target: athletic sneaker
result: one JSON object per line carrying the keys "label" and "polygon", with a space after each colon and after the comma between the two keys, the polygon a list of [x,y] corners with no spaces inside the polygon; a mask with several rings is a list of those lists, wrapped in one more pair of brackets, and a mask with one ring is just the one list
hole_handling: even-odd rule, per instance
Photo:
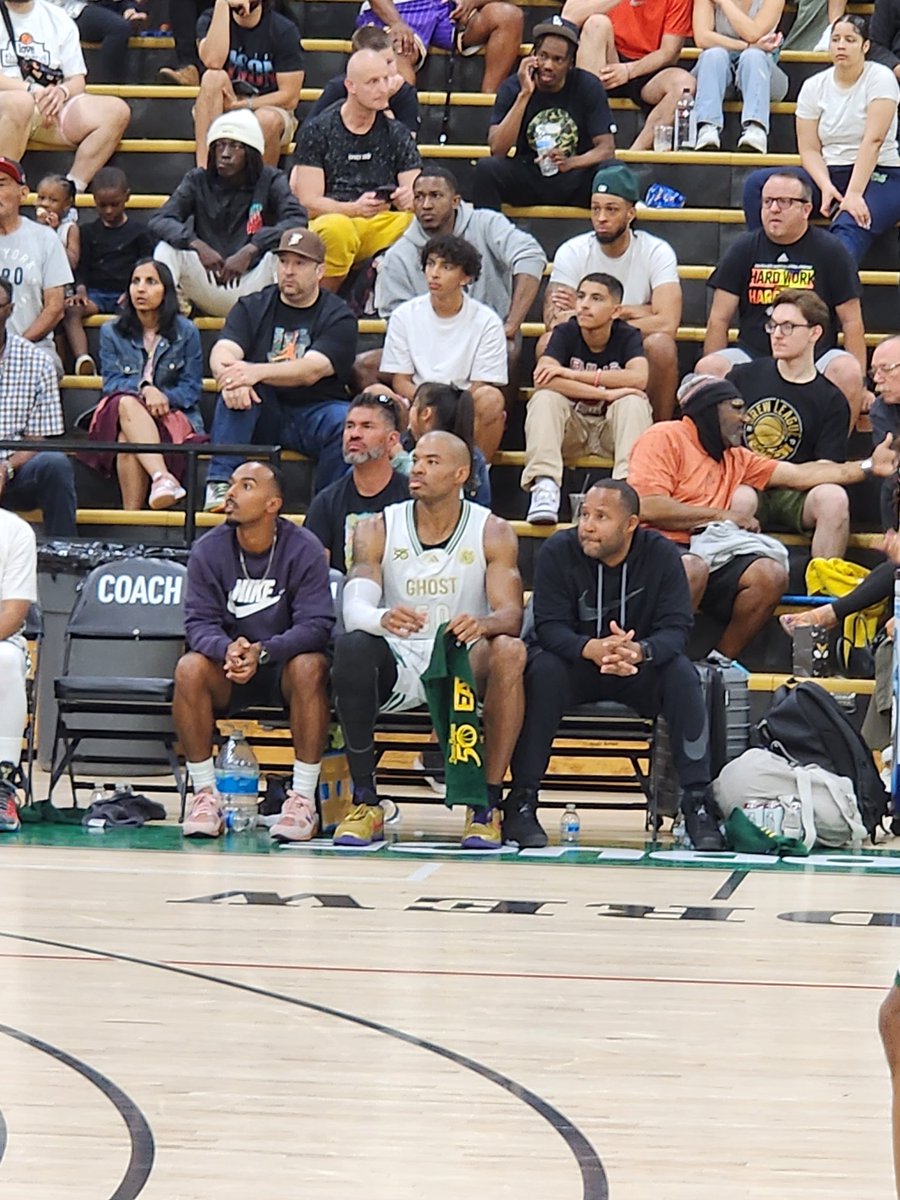
{"label": "athletic sneaker", "polygon": [[206,483],[204,503],[204,512],[223,512],[229,485],[226,481],[211,481]]}
{"label": "athletic sneaker", "polygon": [[366,846],[384,840],[384,811],[378,803],[357,803],[345,818],[339,824],[333,836],[333,845]]}
{"label": "athletic sneaker", "polygon": [[16,800],[17,796],[16,789],[5,780],[0,782],[0,833],[8,833],[17,832],[20,828],[20,822]]}
{"label": "athletic sneaker", "polygon": [[185,497],[186,491],[175,478],[159,471],[153,478],[148,503],[150,509],[155,511],[169,508]]}
{"label": "athletic sneaker", "polygon": [[536,789],[520,788],[512,788],[503,804],[502,832],[504,843],[516,843],[520,849],[545,847],[548,842],[547,835],[540,824],[537,817],[538,793]]}
{"label": "athletic sneaker", "polygon": [[205,789],[195,794],[186,818],[182,825],[182,832],[185,837],[194,837],[217,838],[224,833],[224,816],[221,798],[217,793]]}
{"label": "athletic sneaker", "polygon": [[686,834],[692,848],[699,851],[718,851],[726,849],[724,838],[719,826],[720,813],[717,804],[711,794],[711,788],[695,792],[685,791],[682,797],[681,807],[684,817]]}
{"label": "athletic sneaker", "polygon": [[710,123],[704,123],[699,126],[694,150],[720,150],[720,136],[718,128],[714,125]]}
{"label": "athletic sneaker", "polygon": [[765,129],[760,125],[754,122],[749,122],[743,129],[741,137],[738,142],[738,150],[748,150],[754,153],[764,154],[768,152],[767,134]]}
{"label": "athletic sneaker", "polygon": [[531,492],[531,499],[527,517],[528,523],[538,525],[557,524],[560,504],[560,487],[551,479],[543,477],[536,479]]}
{"label": "athletic sneaker", "polygon": [[[467,808],[465,828],[461,842],[461,848],[470,850],[487,849],[499,849],[502,845],[500,810],[494,806],[489,808],[476,810],[472,808]],[[482,815],[482,820],[476,820],[476,811]]]}
{"label": "athletic sneaker", "polygon": [[281,842],[297,842],[311,840],[318,831],[319,821],[314,800],[303,796],[289,788],[278,820],[270,829],[270,836],[275,840]]}

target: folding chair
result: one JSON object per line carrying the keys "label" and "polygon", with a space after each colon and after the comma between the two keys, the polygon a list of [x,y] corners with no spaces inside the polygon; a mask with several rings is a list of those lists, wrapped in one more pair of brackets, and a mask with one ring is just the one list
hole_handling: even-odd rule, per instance
{"label": "folding chair", "polygon": [[[53,682],[58,711],[51,762],[49,797],[63,773],[68,773],[76,806],[79,783],[75,765],[109,768],[134,767],[139,775],[166,766],[174,777],[176,791],[182,791],[182,773],[175,749],[176,735],[171,711],[174,667],[183,651],[185,567],[172,561],[151,558],[122,560],[94,568],[86,578],[67,625],[62,675]],[[141,784],[144,791],[172,791],[170,784]],[[124,744],[125,754],[116,748]]]}

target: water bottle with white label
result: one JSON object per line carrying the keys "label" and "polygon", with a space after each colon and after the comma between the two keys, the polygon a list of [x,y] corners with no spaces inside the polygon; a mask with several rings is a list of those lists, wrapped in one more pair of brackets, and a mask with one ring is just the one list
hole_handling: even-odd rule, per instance
{"label": "water bottle with white label", "polygon": [[549,156],[549,152],[557,147],[557,139],[544,126],[541,130],[535,140],[535,146],[540,170],[543,176],[548,177],[556,176],[559,169],[557,165]]}
{"label": "water bottle with white label", "polygon": [[223,803],[226,831],[240,833],[255,828],[258,811],[260,771],[256,757],[243,735],[234,731],[220,751],[215,764],[216,786]]}

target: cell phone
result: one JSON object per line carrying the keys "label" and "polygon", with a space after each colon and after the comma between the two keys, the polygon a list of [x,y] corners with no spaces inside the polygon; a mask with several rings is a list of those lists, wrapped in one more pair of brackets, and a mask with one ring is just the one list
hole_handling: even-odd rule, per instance
{"label": "cell phone", "polygon": [[381,200],[390,200],[396,188],[392,185],[383,185],[371,189],[376,197]]}
{"label": "cell phone", "polygon": [[532,66],[529,70],[529,73],[532,80],[536,80],[538,72],[536,66]]}
{"label": "cell phone", "polygon": [[234,93],[239,96],[246,97],[259,96],[259,88],[246,80],[238,80],[233,81],[232,86]]}
{"label": "cell phone", "polygon": [[838,213],[840,209],[840,200],[834,199],[828,209],[828,218],[833,219]]}

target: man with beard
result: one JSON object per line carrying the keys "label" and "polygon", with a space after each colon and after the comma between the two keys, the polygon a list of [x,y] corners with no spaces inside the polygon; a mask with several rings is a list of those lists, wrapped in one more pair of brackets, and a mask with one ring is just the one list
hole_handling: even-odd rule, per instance
{"label": "man with beard", "polygon": [[308,841],[318,829],[314,797],[329,723],[327,646],[335,619],[327,566],[315,536],[280,516],[284,495],[279,471],[271,465],[250,461],[238,467],[231,477],[224,506],[227,521],[196,542],[189,557],[185,609],[186,653],[176,666],[173,715],[195,795],[183,826],[184,836],[216,838],[224,831],[223,804],[216,787],[212,748],[216,719],[258,705],[288,707],[294,754],[293,777],[280,817],[269,833],[276,841]]}
{"label": "man with beard", "polygon": [[291,193],[283,172],[262,164],[263,133],[254,115],[239,111],[221,116],[209,127],[210,165],[190,170],[165,204],[149,221],[149,230],[159,241],[153,256],[170,268],[181,298],[211,316],[227,316],[236,301],[273,283],[275,265],[272,254],[283,232],[306,223],[306,213]]}
{"label": "man with beard", "polygon": [[409,494],[406,476],[392,470],[392,458],[400,443],[397,402],[381,392],[363,392],[352,400],[345,422],[342,441],[344,462],[352,466],[351,472],[322,490],[313,498],[304,526],[317,536],[324,546],[332,567],[346,574],[352,566],[353,535],[357,524],[364,518],[383,511],[386,506],[406,500]]}
{"label": "man with beard", "polygon": [[682,809],[689,838],[697,850],[723,849],[714,802],[708,792],[710,776],[708,725],[699,677],[685,650],[693,622],[691,598],[677,548],[660,534],[640,527],[639,498],[634,489],[622,480],[603,479],[593,486],[585,496],[576,527],[560,531],[547,540],[537,559],[533,589],[534,631],[530,634],[525,682],[525,716],[511,764],[512,788],[504,804],[503,837],[524,847],[543,847],[548,840],[537,819],[538,790],[547,768],[553,740],[565,711],[578,704],[600,700],[624,703],[647,717],[663,712],[669,727],[674,763],[682,790]]}

